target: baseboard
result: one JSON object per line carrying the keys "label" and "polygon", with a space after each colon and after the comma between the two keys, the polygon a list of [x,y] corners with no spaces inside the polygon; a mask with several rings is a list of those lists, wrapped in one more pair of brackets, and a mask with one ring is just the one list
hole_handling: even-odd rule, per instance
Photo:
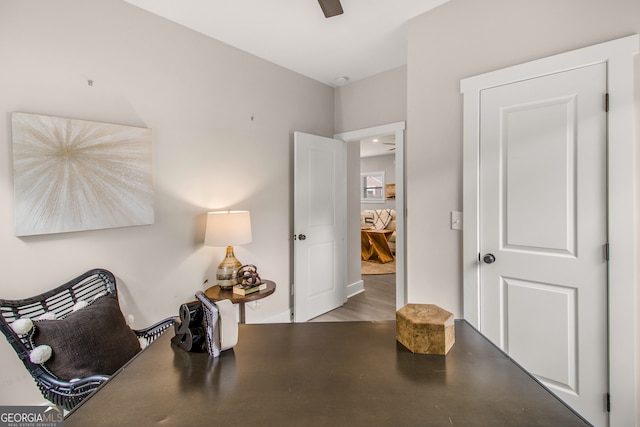
{"label": "baseboard", "polygon": [[362,292],[364,292],[364,284],[363,280],[360,280],[347,286],[347,298],[349,298],[358,294]]}

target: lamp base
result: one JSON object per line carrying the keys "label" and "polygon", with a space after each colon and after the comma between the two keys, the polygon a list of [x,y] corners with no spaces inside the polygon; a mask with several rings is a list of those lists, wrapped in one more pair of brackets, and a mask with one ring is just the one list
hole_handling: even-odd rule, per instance
{"label": "lamp base", "polygon": [[228,290],[232,289],[237,283],[237,270],[243,266],[235,257],[232,246],[227,246],[226,251],[226,256],[219,265],[216,272],[217,283],[221,289]]}

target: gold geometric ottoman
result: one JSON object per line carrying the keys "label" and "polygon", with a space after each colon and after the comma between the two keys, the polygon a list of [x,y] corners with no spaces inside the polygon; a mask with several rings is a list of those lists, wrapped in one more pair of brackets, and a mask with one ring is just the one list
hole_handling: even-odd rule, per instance
{"label": "gold geometric ottoman", "polygon": [[454,320],[453,314],[435,305],[429,304],[407,304],[396,312],[396,337],[398,341],[414,353],[446,355],[453,345],[455,341]]}

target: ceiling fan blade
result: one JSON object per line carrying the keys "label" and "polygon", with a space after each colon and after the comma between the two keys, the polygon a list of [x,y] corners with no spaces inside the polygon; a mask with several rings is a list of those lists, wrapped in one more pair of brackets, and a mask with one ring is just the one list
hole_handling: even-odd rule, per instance
{"label": "ceiling fan blade", "polygon": [[318,0],[319,3],[326,18],[328,18],[342,14],[343,14],[343,10],[341,5],[340,0]]}

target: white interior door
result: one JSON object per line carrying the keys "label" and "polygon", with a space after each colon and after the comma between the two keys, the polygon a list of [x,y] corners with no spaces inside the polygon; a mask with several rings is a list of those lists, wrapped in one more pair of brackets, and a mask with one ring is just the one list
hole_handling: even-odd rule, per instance
{"label": "white interior door", "polygon": [[608,390],[607,357],[607,264],[604,247],[607,241],[606,194],[606,115],[604,104],[606,89],[606,64],[599,64],[483,90],[480,95],[480,330],[568,404],[596,426],[606,426],[608,419],[604,402]]}
{"label": "white interior door", "polygon": [[346,263],[345,234],[346,213],[345,148],[343,141],[298,132],[294,132],[294,268],[294,322],[303,322],[332,310],[344,304],[346,291],[345,274]]}

